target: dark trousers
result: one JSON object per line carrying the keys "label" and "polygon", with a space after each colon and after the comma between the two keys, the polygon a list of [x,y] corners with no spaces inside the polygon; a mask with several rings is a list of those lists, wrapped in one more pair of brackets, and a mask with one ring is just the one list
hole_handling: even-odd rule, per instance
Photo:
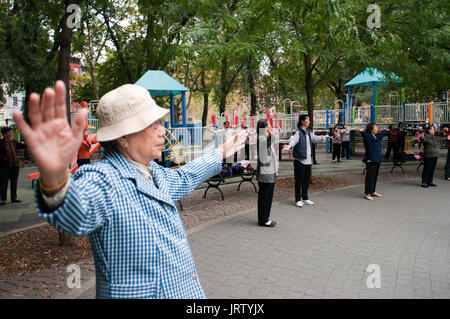
{"label": "dark trousers", "polygon": [[311,165],[305,165],[301,163],[297,160],[294,160],[294,167],[295,189],[295,202],[302,200],[309,200],[308,194],[308,190],[311,179]]}
{"label": "dark trousers", "polygon": [[312,143],[312,156],[313,164],[317,164],[316,157],[316,144],[314,143]]}
{"label": "dark trousers", "polygon": [[445,167],[445,179],[446,179],[450,178],[450,147],[448,150],[446,162]]}
{"label": "dark trousers", "polygon": [[398,142],[398,146],[399,150],[404,151],[405,147],[405,144],[406,140],[404,139],[400,139]]}
{"label": "dark trousers", "polygon": [[367,162],[366,165],[365,187],[365,194],[371,195],[376,192],[376,187],[377,179],[379,171],[380,163],[371,162]]}
{"label": "dark trousers", "polygon": [[350,142],[348,141],[343,141],[342,144],[342,152],[341,157],[344,158],[344,156],[348,159],[350,159]]}
{"label": "dark trousers", "polygon": [[335,160],[337,156],[337,160],[340,161],[341,149],[341,144],[335,143],[334,145],[333,143],[333,148],[332,159]]}
{"label": "dark trousers", "polygon": [[385,159],[388,160],[390,158],[391,150],[393,150],[393,154],[394,160],[397,156],[399,151],[399,144],[396,142],[388,142],[387,150],[385,154]]}
{"label": "dark trousers", "polygon": [[13,200],[17,199],[17,182],[19,174],[19,167],[3,167],[5,168],[0,168],[0,200],[2,201],[6,201],[7,199],[7,195],[8,181],[10,181],[11,200]]}
{"label": "dark trousers", "polygon": [[77,161],[78,167],[79,167],[86,164],[90,164],[90,159],[77,159]]}
{"label": "dark trousers", "polygon": [[259,189],[258,192],[258,221],[259,225],[263,225],[269,221],[270,214],[273,198],[275,183],[268,183],[258,182]]}
{"label": "dark trousers", "polygon": [[434,173],[437,165],[437,161],[438,159],[437,157],[434,157],[430,158],[424,158],[424,163],[422,175],[422,184],[432,184],[433,182]]}

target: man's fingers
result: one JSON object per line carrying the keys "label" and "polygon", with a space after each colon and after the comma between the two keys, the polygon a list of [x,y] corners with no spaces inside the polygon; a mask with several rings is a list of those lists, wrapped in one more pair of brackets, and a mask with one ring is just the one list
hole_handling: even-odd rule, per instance
{"label": "man's fingers", "polygon": [[43,121],[49,121],[55,118],[55,93],[54,89],[50,88],[46,88],[44,91],[41,101],[41,112],[43,116]]}
{"label": "man's fingers", "polygon": [[29,125],[26,123],[24,119],[22,114],[18,111],[16,109],[13,113],[13,119],[17,126],[27,142],[30,140],[28,140],[33,134],[33,132]]}
{"label": "man's fingers", "polygon": [[39,104],[40,100],[40,98],[38,94],[34,93],[32,93],[29,98],[28,107],[28,115],[32,126],[39,126],[42,122],[42,115]]}
{"label": "man's fingers", "polygon": [[55,115],[57,118],[61,118],[65,119],[66,117],[66,87],[63,81],[59,80],[55,83]]}
{"label": "man's fingers", "polygon": [[73,123],[72,128],[73,135],[77,140],[79,139],[81,143],[81,141],[84,128],[84,126],[87,114],[87,110],[85,109],[81,109],[76,116]]}

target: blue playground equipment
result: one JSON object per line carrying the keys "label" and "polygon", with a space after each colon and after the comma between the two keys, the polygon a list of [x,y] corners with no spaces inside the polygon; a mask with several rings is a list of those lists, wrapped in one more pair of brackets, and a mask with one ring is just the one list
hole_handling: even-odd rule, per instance
{"label": "blue playground equipment", "polygon": [[[393,83],[398,84],[403,82],[403,79],[392,73],[385,74],[381,72],[375,68],[369,67],[355,77],[344,85],[347,87],[347,103],[344,104],[344,119],[343,123],[346,124],[347,120],[351,118],[353,120],[355,116],[347,116],[347,108],[353,109],[353,102],[351,98],[351,87],[354,86],[368,87],[372,86],[372,102],[370,110],[370,122],[377,122],[377,112],[376,107],[378,103],[378,86],[386,86]],[[405,121],[405,99],[404,88],[402,88],[403,123]],[[390,82],[389,78],[392,79]]]}
{"label": "blue playground equipment", "polygon": [[[186,100],[186,94],[189,90],[168,75],[164,71],[154,70],[148,70],[135,84],[143,87],[148,90],[152,97],[157,96],[169,96],[170,100],[170,128],[173,133],[166,137],[171,143],[180,142],[185,149],[193,145],[202,145],[202,131],[193,129],[196,128],[201,127],[201,122],[197,123],[187,123]],[[182,122],[177,124],[175,120],[174,101],[174,97],[181,94],[182,114]],[[170,150],[163,153],[163,160],[168,157]],[[169,124],[167,121],[163,124],[168,131],[169,128]],[[165,160],[167,168],[171,165],[169,160]]]}

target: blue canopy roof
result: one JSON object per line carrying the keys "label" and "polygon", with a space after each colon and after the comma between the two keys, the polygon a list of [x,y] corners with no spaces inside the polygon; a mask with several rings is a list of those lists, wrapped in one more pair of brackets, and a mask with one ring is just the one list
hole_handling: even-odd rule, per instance
{"label": "blue canopy roof", "polygon": [[155,70],[148,70],[135,84],[143,87],[149,91],[152,96],[170,96],[171,94],[174,96],[179,94],[183,92],[190,91],[163,71]]}
{"label": "blue canopy roof", "polygon": [[351,80],[344,85],[347,86],[371,86],[374,84],[378,86],[385,86],[393,83],[389,81],[390,77],[394,83],[402,83],[404,80],[393,73],[389,73],[388,76],[375,68],[367,68]]}

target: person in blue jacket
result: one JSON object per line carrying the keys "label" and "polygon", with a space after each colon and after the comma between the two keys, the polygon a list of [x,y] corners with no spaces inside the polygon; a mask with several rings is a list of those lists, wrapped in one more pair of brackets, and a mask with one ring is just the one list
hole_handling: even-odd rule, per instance
{"label": "person in blue jacket", "polygon": [[186,232],[175,203],[195,189],[197,185],[220,172],[222,160],[244,147],[246,134],[238,134],[218,148],[177,169],[169,169],[156,164],[154,160],[159,158],[164,144],[165,131],[159,120],[169,112],[158,106],[145,88],[136,85],[126,84],[105,94],[99,101],[96,113],[99,123],[97,138],[105,149],[105,156],[98,162],[81,166],[73,176],[69,175],[68,168],[81,143],[86,110],[81,110],[70,127],[66,117],[65,86],[62,81],[57,81],[54,88],[46,88],[41,99],[34,92],[29,99],[28,111],[31,127],[25,122],[21,113],[15,110],[13,117],[26,141],[39,169],[40,175],[35,191],[36,204],[39,215],[47,219],[57,230],[77,236],[89,235],[94,258],[96,274],[96,298],[204,298],[205,294],[200,283],[192,254],[186,238]]}
{"label": "person in blue jacket", "polygon": [[381,197],[383,196],[376,191],[376,187],[377,179],[379,171],[380,164],[382,161],[382,139],[389,134],[389,129],[387,129],[380,131],[376,123],[369,123],[367,126],[365,131],[359,128],[354,129],[360,132],[363,136],[365,151],[364,161],[366,164],[365,191],[364,198],[368,200],[373,200],[373,197]]}

